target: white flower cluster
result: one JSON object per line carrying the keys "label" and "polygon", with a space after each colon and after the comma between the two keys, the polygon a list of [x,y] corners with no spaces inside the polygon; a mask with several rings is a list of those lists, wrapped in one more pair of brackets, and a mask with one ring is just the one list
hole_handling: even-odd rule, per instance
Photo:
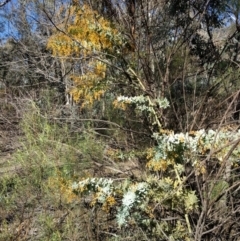
{"label": "white flower cluster", "polygon": [[123,206],[126,206],[130,208],[134,203],[136,199],[136,193],[134,191],[130,190],[124,194],[122,201]]}
{"label": "white flower cluster", "polygon": [[117,97],[117,101],[119,102],[128,103],[133,103],[137,104],[136,108],[142,111],[147,110],[151,112],[151,108],[155,106],[166,109],[169,105],[169,103],[167,99],[166,98],[162,99],[163,98],[158,98],[154,100],[150,103],[149,102],[149,98],[146,96],[141,95],[139,96],[135,96],[131,97],[121,96]]}
{"label": "white flower cluster", "polygon": [[[195,155],[202,154],[206,151],[212,148],[216,148],[221,149],[221,147],[231,142],[240,138],[240,130],[237,132],[217,131],[211,130],[207,131],[203,129],[201,130],[190,133],[179,133],[175,134],[172,132],[165,134],[154,133],[153,136],[158,142],[158,145],[155,158],[156,160],[163,159],[167,159],[167,153],[175,151],[176,152],[182,152],[178,154],[182,154],[186,151],[190,152],[192,157]],[[184,156],[183,154],[182,158],[189,162],[189,156]],[[240,152],[236,147],[235,152]],[[231,145],[228,146],[231,147]]]}
{"label": "white flower cluster", "polygon": [[72,189],[78,189],[82,187],[89,186],[94,187],[92,188],[104,187],[108,187],[112,185],[113,181],[112,179],[100,178],[87,178],[79,182],[74,182],[72,185]]}
{"label": "white flower cluster", "polygon": [[[74,182],[72,185],[72,190],[79,191],[82,193],[88,194],[91,192],[97,193],[96,199],[97,198],[98,203],[103,203],[105,202],[107,197],[111,196],[115,196],[115,192],[116,188],[119,188],[118,186],[113,185],[113,180],[105,178],[88,178],[84,180],[79,182]],[[119,208],[116,216],[119,226],[124,225],[127,221],[128,216],[130,215],[130,211],[134,206],[134,205],[142,202],[145,198],[148,192],[148,184],[144,182],[140,182],[140,183],[130,185],[126,190],[124,194],[123,193],[122,204]],[[120,189],[122,190],[121,185],[120,185]]]}
{"label": "white flower cluster", "polygon": [[138,96],[131,97],[121,96],[117,97],[117,99],[119,102],[132,103],[136,103],[143,104],[148,100],[142,95]]}
{"label": "white flower cluster", "polygon": [[78,182],[74,182],[72,185],[72,190],[77,190],[75,191],[82,190],[83,193],[84,191],[88,193],[93,192],[97,192],[98,194],[97,200],[101,203],[103,203],[108,196],[112,195],[114,188],[112,179],[100,178],[88,178],[84,180],[77,183]]}
{"label": "white flower cluster", "polygon": [[140,182],[135,185],[131,186],[130,187],[127,191],[128,192],[124,193],[122,201],[122,205],[119,209],[116,217],[117,219],[118,225],[121,226],[125,224],[127,220],[127,218],[130,214],[130,210],[134,207],[134,204],[142,202],[147,194],[148,190],[148,184],[144,182]]}

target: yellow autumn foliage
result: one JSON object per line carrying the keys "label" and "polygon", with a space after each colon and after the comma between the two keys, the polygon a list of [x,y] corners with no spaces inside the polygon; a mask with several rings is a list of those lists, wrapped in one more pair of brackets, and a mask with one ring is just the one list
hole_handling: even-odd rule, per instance
{"label": "yellow autumn foliage", "polygon": [[118,32],[112,25],[113,24],[101,16],[89,6],[87,4],[81,5],[75,4],[64,10],[62,8],[60,15],[64,15],[63,20],[57,27],[58,28],[54,34],[49,38],[47,46],[52,52],[54,56],[64,57],[65,61],[74,57],[81,64],[81,75],[72,73],[71,78],[73,82],[73,88],[69,91],[75,102],[80,102],[82,107],[92,105],[95,100],[99,100],[107,89],[104,83],[106,76],[107,67],[106,64],[99,60],[105,56],[107,52],[112,52],[115,46],[121,45],[121,36]]}
{"label": "yellow autumn foliage", "polygon": [[107,200],[103,203],[102,210],[108,213],[109,213],[110,209],[115,205],[117,204],[117,203],[114,197],[113,196],[109,196],[105,199]]}
{"label": "yellow autumn foliage", "polygon": [[79,198],[74,193],[70,187],[70,185],[71,181],[66,181],[58,172],[58,175],[54,177],[50,177],[47,184],[50,189],[53,190],[57,190],[57,192],[60,196],[63,202],[70,203],[77,198]]}

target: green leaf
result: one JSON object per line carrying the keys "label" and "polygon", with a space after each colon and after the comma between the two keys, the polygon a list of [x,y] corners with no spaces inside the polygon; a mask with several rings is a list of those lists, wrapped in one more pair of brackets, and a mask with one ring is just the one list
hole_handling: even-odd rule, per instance
{"label": "green leaf", "polygon": [[198,207],[198,199],[195,193],[195,191],[189,191],[185,196],[184,200],[185,204],[186,211],[192,211],[193,209]]}
{"label": "green leaf", "polygon": [[215,185],[212,187],[211,196],[210,195],[211,201],[212,201],[216,200],[219,196],[220,195],[229,187],[229,185],[226,181],[222,180],[219,181],[212,185]]}

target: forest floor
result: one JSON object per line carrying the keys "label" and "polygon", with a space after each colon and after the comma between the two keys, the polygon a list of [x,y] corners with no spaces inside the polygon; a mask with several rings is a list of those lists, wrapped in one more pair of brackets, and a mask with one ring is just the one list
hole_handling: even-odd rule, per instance
{"label": "forest floor", "polygon": [[19,121],[21,119],[17,117],[16,111],[11,103],[6,101],[6,99],[1,98],[0,101],[0,174],[4,173],[13,172],[20,167],[18,166],[20,165],[14,164],[11,161],[12,154],[21,147],[20,140],[20,136],[21,138],[22,134],[19,127]]}
{"label": "forest floor", "polygon": [[16,132],[11,131],[13,130],[2,130],[0,127],[0,175],[6,173],[13,173],[18,170],[20,169],[20,165],[15,163],[16,164],[12,163],[12,155],[17,149],[21,147],[19,140],[19,134]]}

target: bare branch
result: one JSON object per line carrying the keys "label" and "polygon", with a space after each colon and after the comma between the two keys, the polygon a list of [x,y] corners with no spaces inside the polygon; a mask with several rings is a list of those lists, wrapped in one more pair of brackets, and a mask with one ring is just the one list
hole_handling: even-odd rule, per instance
{"label": "bare branch", "polygon": [[12,0],[6,0],[2,2],[0,2],[0,7],[2,7],[7,4],[7,3],[11,1]]}

